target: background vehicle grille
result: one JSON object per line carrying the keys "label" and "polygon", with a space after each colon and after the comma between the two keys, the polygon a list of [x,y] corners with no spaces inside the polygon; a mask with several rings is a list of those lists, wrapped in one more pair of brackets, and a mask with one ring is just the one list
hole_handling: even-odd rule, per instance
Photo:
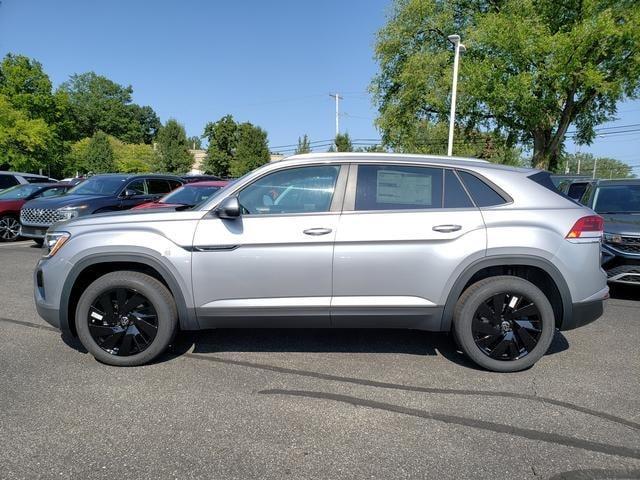
{"label": "background vehicle grille", "polygon": [[622,236],[622,243],[613,243],[607,242],[606,244],[611,248],[624,253],[640,254],[640,237]]}
{"label": "background vehicle grille", "polygon": [[20,213],[20,219],[21,223],[28,225],[49,226],[58,221],[62,220],[61,216],[56,210],[48,209],[25,209],[23,208]]}
{"label": "background vehicle grille", "polygon": [[640,265],[621,265],[608,270],[607,271],[607,275],[610,280],[619,282],[632,283],[640,283]]}

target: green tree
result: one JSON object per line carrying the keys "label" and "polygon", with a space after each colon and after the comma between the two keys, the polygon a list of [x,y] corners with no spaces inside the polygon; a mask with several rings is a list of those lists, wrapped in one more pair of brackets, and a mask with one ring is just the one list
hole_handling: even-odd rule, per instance
{"label": "green tree", "polygon": [[259,127],[255,126],[248,122],[237,125],[237,145],[234,157],[231,163],[230,170],[231,177],[238,177],[243,175],[256,168],[269,162],[270,158],[267,137],[267,133]]}
{"label": "green tree", "polygon": [[43,161],[54,140],[54,133],[48,124],[41,118],[32,119],[23,111],[13,108],[6,96],[0,93],[0,168],[31,172],[37,172],[41,167],[46,171],[47,164]]}
{"label": "green tree", "polygon": [[208,145],[207,154],[203,166],[208,173],[214,174],[224,178],[230,176],[231,164],[233,158],[234,158],[237,141],[237,124],[231,115],[227,115],[215,122],[210,122],[205,126],[204,135],[208,140]]}
{"label": "green tree", "polygon": [[200,137],[198,136],[190,136],[192,137],[188,137],[187,141],[189,146],[189,149],[201,149],[202,147],[202,141]]}
{"label": "green tree", "polygon": [[596,170],[595,174],[596,178],[602,178],[606,179],[615,178],[635,178],[632,169],[628,164],[612,158],[606,157],[596,157],[589,153],[577,153],[575,154],[565,154],[561,159],[558,166],[558,173],[579,174],[592,176],[594,164],[595,161]]}
{"label": "green tree", "polygon": [[68,96],[71,111],[73,120],[76,139],[91,136],[99,130],[129,143],[151,143],[155,137],[160,126],[159,119],[151,107],[146,106],[142,107],[132,103],[132,96],[133,90],[131,86],[123,86],[93,72],[72,75],[69,80],[61,85],[60,90]]}
{"label": "green tree", "polygon": [[86,148],[83,153],[82,164],[85,171],[96,174],[103,173],[114,172],[116,169],[114,158],[114,153],[110,143],[108,137],[105,133],[98,131],[91,138],[88,142]]}
{"label": "green tree", "polygon": [[157,137],[158,165],[159,170],[166,172],[179,173],[186,173],[191,169],[194,160],[192,155],[189,152],[185,128],[174,119],[169,119],[159,131]]}
{"label": "green tree", "polygon": [[483,0],[471,2],[467,0],[396,0],[394,9],[386,26],[379,32],[375,54],[381,70],[370,85],[380,113],[377,123],[382,132],[385,144],[401,150],[414,143],[418,128],[423,121],[444,122],[448,120],[453,51],[445,35],[459,33],[468,49],[461,59],[457,111],[458,123],[472,130],[488,129],[500,132],[509,148],[518,142],[533,150],[533,165],[555,170],[569,125],[576,127],[578,141],[589,144],[595,137],[594,127],[615,116],[617,102],[626,98],[637,98],[640,90],[640,3],[634,0],[569,0]]}
{"label": "green tree", "polygon": [[310,153],[311,149],[309,139],[307,134],[304,134],[304,136],[298,138],[298,145],[295,151],[295,154],[301,154]]}
{"label": "green tree", "polygon": [[[20,168],[32,171],[42,170],[48,173],[57,174],[60,170],[66,146],[65,141],[68,135],[67,106],[65,95],[52,94],[51,81],[42,68],[40,63],[22,55],[7,54],[0,64],[0,93],[3,97],[3,108],[6,116],[3,123],[14,125],[3,132],[5,148],[12,151],[0,152],[0,159],[5,156],[5,164],[10,157],[12,168]],[[9,139],[9,134],[16,135]]]}
{"label": "green tree", "polygon": [[338,152],[353,152],[353,146],[350,137],[348,133],[340,134],[340,133],[335,136],[335,144]]}

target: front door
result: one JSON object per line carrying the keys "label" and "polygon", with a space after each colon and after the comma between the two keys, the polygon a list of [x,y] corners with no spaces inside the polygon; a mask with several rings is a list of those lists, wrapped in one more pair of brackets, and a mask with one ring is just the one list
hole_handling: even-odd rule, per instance
{"label": "front door", "polygon": [[211,327],[277,326],[282,327],[329,327],[329,312],[332,289],[332,269],[333,247],[341,203],[343,181],[338,182],[341,169],[340,165],[317,165],[288,168],[264,175],[236,193],[242,210],[241,216],[235,219],[220,219],[212,212],[205,216],[198,224],[194,238],[192,259],[194,300],[201,325]]}
{"label": "front door", "polygon": [[345,210],[340,219],[335,245],[333,276],[332,325],[339,327],[391,327],[439,330],[442,311],[454,272],[466,261],[482,257],[486,247],[485,228],[481,213],[473,204],[453,170],[436,167],[384,164],[352,165],[345,201]]}

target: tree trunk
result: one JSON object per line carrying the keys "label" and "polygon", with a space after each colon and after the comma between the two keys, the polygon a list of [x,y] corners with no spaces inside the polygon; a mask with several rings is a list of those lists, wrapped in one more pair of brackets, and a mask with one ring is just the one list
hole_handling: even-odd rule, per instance
{"label": "tree trunk", "polygon": [[548,130],[538,130],[533,132],[534,148],[533,152],[532,165],[535,168],[554,172],[558,165],[560,150],[562,142],[558,142],[550,129]]}

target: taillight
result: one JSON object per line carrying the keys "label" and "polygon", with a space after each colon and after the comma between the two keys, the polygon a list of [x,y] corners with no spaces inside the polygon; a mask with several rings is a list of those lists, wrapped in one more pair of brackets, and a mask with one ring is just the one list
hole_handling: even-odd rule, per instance
{"label": "taillight", "polygon": [[566,236],[567,239],[590,238],[597,238],[602,237],[604,225],[602,217],[595,215],[588,215],[577,220],[569,232]]}

